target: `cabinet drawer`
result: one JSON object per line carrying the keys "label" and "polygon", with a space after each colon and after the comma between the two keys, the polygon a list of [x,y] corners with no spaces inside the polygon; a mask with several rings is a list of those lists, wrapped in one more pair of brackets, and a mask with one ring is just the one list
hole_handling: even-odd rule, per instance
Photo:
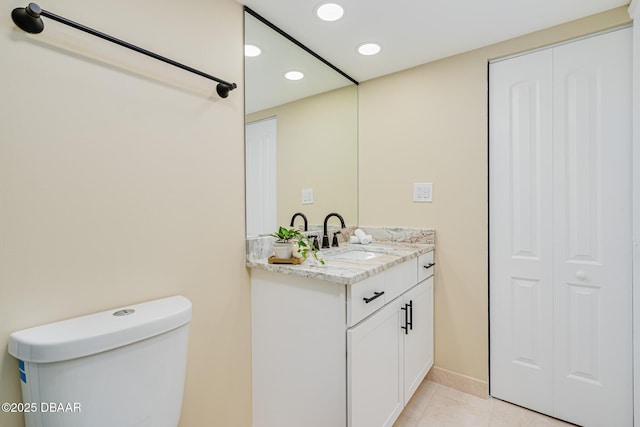
{"label": "cabinet drawer", "polygon": [[347,312],[347,322],[348,326],[352,326],[385,305],[386,301],[391,301],[386,298],[384,274],[378,274],[348,287]]}
{"label": "cabinet drawer", "polygon": [[434,251],[431,251],[422,255],[418,258],[418,283],[426,279],[434,274]]}
{"label": "cabinet drawer", "polygon": [[417,257],[384,271],[385,286],[387,301],[394,299],[418,283],[417,268]]}

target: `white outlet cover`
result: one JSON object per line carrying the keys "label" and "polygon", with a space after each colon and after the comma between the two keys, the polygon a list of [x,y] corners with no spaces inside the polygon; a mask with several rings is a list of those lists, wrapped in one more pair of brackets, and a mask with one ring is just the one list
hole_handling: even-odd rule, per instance
{"label": "white outlet cover", "polygon": [[413,188],[413,202],[432,202],[432,183],[414,183]]}

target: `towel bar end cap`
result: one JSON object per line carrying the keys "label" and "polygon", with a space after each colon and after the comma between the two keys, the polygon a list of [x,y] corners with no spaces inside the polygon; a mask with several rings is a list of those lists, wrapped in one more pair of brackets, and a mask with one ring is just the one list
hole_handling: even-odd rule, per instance
{"label": "towel bar end cap", "polygon": [[35,3],[29,3],[27,7],[14,9],[11,14],[13,22],[20,28],[25,31],[32,34],[37,34],[42,32],[44,28],[44,24],[40,16],[42,9]]}

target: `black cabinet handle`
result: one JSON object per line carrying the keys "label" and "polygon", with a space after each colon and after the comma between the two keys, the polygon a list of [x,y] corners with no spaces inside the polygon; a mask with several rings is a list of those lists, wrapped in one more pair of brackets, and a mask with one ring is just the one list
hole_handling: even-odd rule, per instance
{"label": "black cabinet handle", "polygon": [[401,326],[401,329],[404,329],[405,333],[405,335],[407,335],[409,330],[409,323],[408,314],[409,310],[408,309],[409,305],[408,304],[404,304],[406,305],[400,309],[404,311],[404,325],[406,326]]}
{"label": "black cabinet handle", "polygon": [[423,266],[425,269],[428,269],[434,266],[436,264],[434,263],[430,263],[430,264]]}
{"label": "black cabinet handle", "polygon": [[374,292],[374,296],[373,296],[369,298],[364,297],[363,299],[365,302],[367,304],[379,297],[383,295],[384,293],[384,291],[380,292]]}
{"label": "black cabinet handle", "polygon": [[412,300],[410,300],[409,303],[405,304],[404,307],[400,307],[402,308],[400,309],[404,311],[404,325],[406,326],[401,326],[401,330],[402,328],[405,332],[405,335],[407,335],[409,331],[413,329],[413,309]]}

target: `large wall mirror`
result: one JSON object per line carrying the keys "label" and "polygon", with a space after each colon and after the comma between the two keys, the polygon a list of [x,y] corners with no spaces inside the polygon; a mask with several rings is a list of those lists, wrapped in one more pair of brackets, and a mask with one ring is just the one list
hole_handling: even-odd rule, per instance
{"label": "large wall mirror", "polygon": [[[245,11],[245,44],[257,47],[261,53],[256,56],[245,56],[246,164],[247,237],[254,237],[274,232],[279,225],[288,226],[294,213],[303,212],[311,225],[322,225],[325,216],[332,211],[342,215],[347,225],[358,225],[357,172],[357,84],[317,58],[278,32],[252,11]],[[288,80],[284,75],[291,71],[300,72],[305,76],[298,80]]]}

